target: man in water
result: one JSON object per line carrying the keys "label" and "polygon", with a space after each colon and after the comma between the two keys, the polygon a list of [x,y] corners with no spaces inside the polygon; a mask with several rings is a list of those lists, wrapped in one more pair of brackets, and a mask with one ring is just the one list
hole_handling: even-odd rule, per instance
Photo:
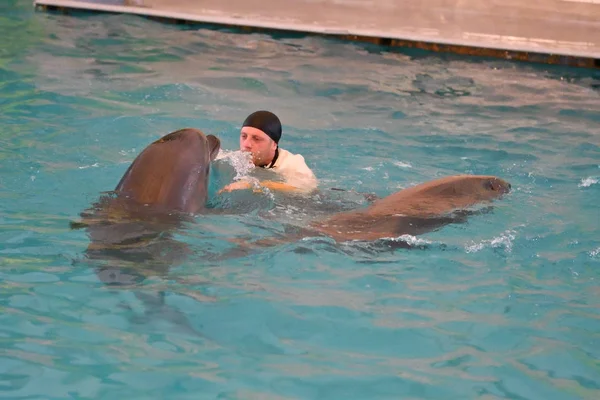
{"label": "man in water", "polygon": [[[251,154],[254,166],[272,170],[283,178],[283,182],[269,180],[260,182],[259,185],[273,190],[279,190],[299,192],[310,192],[316,189],[318,183],[314,174],[307,165],[302,155],[292,153],[279,147],[279,143],[282,133],[282,127],[279,118],[274,114],[268,111],[256,111],[247,117],[242,126],[240,133],[240,150]],[[252,184],[246,180],[240,180],[224,187],[220,192],[252,188]]]}

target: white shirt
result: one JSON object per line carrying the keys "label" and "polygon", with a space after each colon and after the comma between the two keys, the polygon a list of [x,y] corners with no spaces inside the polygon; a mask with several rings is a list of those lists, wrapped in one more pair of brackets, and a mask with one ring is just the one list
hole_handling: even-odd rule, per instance
{"label": "white shirt", "polygon": [[298,154],[294,154],[286,150],[279,148],[279,154],[275,163],[271,169],[275,172],[281,175],[284,179],[286,184],[293,186],[303,191],[311,191],[317,188],[318,182],[313,172],[307,165],[302,155]]}

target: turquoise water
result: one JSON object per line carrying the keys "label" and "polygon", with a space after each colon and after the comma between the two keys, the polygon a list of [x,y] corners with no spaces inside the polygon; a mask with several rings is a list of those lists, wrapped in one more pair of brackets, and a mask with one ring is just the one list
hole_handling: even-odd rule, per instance
{"label": "turquoise water", "polygon": [[[278,37],[163,25],[132,16],[104,15],[67,16],[34,12],[29,1],[9,1],[0,6],[0,101],[0,397],[14,399],[165,399],[600,399],[600,74],[596,71],[400,51],[299,36]],[[218,197],[215,192],[230,181],[235,171],[224,159],[211,175],[211,204],[228,212],[201,216],[178,231],[173,239],[187,250],[161,269],[137,264],[145,279],[118,265],[111,273],[128,285],[105,285],[84,253],[89,241],[84,230],[70,230],[68,225],[104,191],[112,190],[131,161],[151,140],[188,125],[219,136],[226,154],[236,149],[239,124],[248,113],[263,108],[274,110],[286,125],[281,147],[302,153],[320,180],[321,194],[295,203],[265,193]],[[366,206],[362,193],[385,194],[431,179],[457,173],[494,174],[510,181],[514,190],[488,213],[422,236],[406,238],[415,248],[397,248],[393,242],[336,244],[326,239],[309,238],[237,256],[229,239],[271,237],[291,223],[302,223],[336,209]],[[350,192],[330,192],[333,186]]]}

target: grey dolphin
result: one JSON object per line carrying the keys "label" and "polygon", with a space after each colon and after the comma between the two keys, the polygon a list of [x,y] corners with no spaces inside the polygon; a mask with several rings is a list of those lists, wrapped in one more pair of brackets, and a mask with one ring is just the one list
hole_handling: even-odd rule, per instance
{"label": "grey dolphin", "polygon": [[155,209],[174,210],[192,213],[196,213],[204,207],[207,199],[208,176],[211,162],[215,159],[220,149],[220,142],[218,138],[212,135],[205,136],[200,130],[187,128],[170,133],[152,143],[137,156],[115,188],[115,192],[123,194],[139,204],[150,205]]}
{"label": "grey dolphin", "polygon": [[231,254],[242,254],[250,248],[272,246],[312,236],[325,236],[333,239],[337,242],[354,241],[375,241],[381,239],[397,238],[403,235],[417,235],[436,230],[448,224],[464,222],[467,217],[480,212],[469,210],[472,206],[482,203],[489,203],[500,198],[511,190],[510,183],[496,176],[480,175],[455,175],[437,179],[404,189],[374,201],[367,208],[339,212],[327,217],[310,222],[308,226],[303,228],[295,227],[289,232],[280,236],[261,239],[252,242],[242,239],[232,239],[231,241],[241,246]]}
{"label": "grey dolphin", "polygon": [[131,284],[148,273],[164,273],[175,263],[185,257],[187,250],[185,244],[172,239],[170,233],[189,220],[190,215],[203,211],[207,198],[210,165],[220,151],[220,139],[196,129],[186,128],[168,134],[148,145],[133,161],[120,180],[113,192],[101,197],[92,208],[81,213],[82,222],[71,224],[72,228],[86,227],[90,240],[86,253],[87,258],[108,264],[98,268],[98,275],[106,284]]}
{"label": "grey dolphin", "polygon": [[511,189],[510,183],[498,177],[481,175],[456,175],[429,181],[397,192],[375,201],[368,208],[339,213],[323,220],[312,222],[311,228],[338,241],[357,240],[364,240],[368,241],[399,236],[404,234],[417,235],[437,229],[442,226],[464,219],[467,208],[480,203],[488,203],[501,197]]}
{"label": "grey dolphin", "polygon": [[[173,233],[196,214],[203,212],[207,202],[210,166],[220,150],[220,140],[212,135],[206,135],[200,130],[188,128],[170,133],[151,143],[138,155],[125,172],[113,191],[100,197],[92,208],[81,213],[82,222],[71,224],[72,228],[86,227],[90,242],[85,252],[86,259],[92,261],[97,277],[108,287],[132,288],[149,276],[165,276],[173,266],[177,264],[191,253],[186,244],[173,238]],[[134,318],[132,322],[145,325],[158,317],[176,325],[179,331],[194,335],[199,335],[180,311],[165,304],[165,294],[163,289],[142,291],[141,287],[132,291],[145,307],[144,315]]]}

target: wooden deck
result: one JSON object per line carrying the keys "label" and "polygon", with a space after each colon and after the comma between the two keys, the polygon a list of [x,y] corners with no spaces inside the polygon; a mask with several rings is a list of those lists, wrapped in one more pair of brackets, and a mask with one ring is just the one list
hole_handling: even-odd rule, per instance
{"label": "wooden deck", "polygon": [[192,0],[35,0],[35,5],[42,9],[67,11],[74,9],[119,13],[130,13],[169,21],[209,23],[258,30],[292,31],[323,35],[333,35],[344,39],[368,41],[391,46],[415,47],[435,51],[447,51],[462,54],[490,56],[509,59],[600,68],[600,0],[424,0],[420,2],[403,0]]}

